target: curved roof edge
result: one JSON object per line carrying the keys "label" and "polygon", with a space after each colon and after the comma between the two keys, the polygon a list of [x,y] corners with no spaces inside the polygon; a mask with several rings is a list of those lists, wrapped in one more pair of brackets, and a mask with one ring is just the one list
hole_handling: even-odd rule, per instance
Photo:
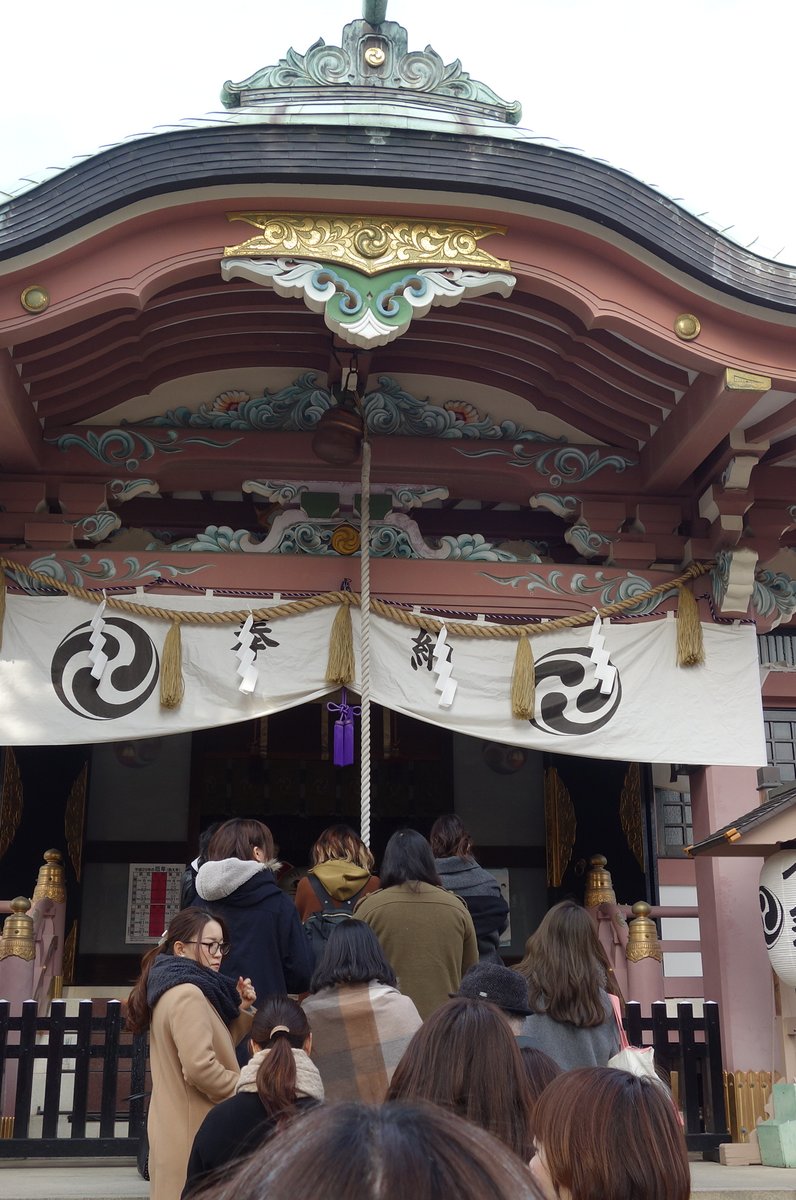
{"label": "curved roof edge", "polygon": [[[607,163],[583,157],[497,123],[472,122],[428,109],[423,129],[393,113],[389,124],[376,125],[371,109],[351,113],[347,104],[344,112],[306,113],[299,121],[264,119],[262,113],[219,114],[194,124],[114,146],[54,176],[0,205],[0,261],[8,260],[43,245],[142,199],[189,189],[232,184],[249,184],[261,191],[265,183],[318,183],[398,189],[410,181],[430,192],[492,196],[573,213],[622,235],[690,277],[741,300],[787,313],[796,313],[796,269],[764,258],[733,243],[673,201]],[[291,124],[289,139],[283,124]]]}

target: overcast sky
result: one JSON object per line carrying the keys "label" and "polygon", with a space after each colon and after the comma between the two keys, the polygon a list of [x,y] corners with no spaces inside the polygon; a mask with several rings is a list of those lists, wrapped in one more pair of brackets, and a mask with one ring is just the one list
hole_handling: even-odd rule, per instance
{"label": "overcast sky", "polygon": [[[686,4],[640,0],[389,0],[387,17],[408,27],[410,50],[431,44],[447,62],[457,57],[473,78],[486,82],[505,98],[523,102],[522,126],[618,166],[685,203],[741,243],[781,262],[796,263],[796,182],[792,56],[796,38],[795,0],[689,0]],[[9,0],[2,17],[0,189],[14,190],[19,180],[140,131],[219,109],[218,94],[225,79],[239,80],[283,56],[290,44],[303,53],[318,36],[338,45],[343,23],[361,15],[361,0],[235,0],[140,0],[124,5],[98,0]]]}

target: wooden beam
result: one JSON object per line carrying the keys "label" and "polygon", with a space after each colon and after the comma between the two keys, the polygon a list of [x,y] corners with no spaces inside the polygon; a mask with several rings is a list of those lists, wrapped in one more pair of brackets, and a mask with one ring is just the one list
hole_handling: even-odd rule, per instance
{"label": "wooden beam", "polygon": [[766,454],[762,461],[766,465],[771,465],[792,459],[796,460],[796,433],[775,443]]}
{"label": "wooden beam", "polygon": [[720,376],[700,375],[683,396],[675,409],[642,450],[640,461],[644,492],[661,494],[681,487],[703,461],[732,430],[771,387],[770,378],[728,368]]}
{"label": "wooden beam", "polygon": [[781,433],[787,432],[796,427],[796,398],[746,430],[747,435],[750,441],[769,439]]}
{"label": "wooden beam", "polygon": [[42,429],[28,394],[20,379],[9,350],[0,350],[0,411],[2,423],[2,440],[0,444],[0,463],[5,471],[29,471],[37,468],[42,441]]}

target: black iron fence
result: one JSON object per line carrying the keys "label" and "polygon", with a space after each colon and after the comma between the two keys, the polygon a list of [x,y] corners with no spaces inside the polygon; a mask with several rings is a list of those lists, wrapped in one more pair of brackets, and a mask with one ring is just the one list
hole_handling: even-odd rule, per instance
{"label": "black iron fence", "polygon": [[669,1016],[666,1002],[652,1003],[650,1016],[643,1016],[640,1004],[628,1003],[625,1024],[630,1043],[635,1046],[654,1045],[656,1066],[669,1081],[683,1115],[688,1150],[699,1151],[708,1156],[716,1155],[719,1144],[731,1141],[725,1107],[719,1011],[717,1003],[705,1001],[702,1016],[695,1016],[692,1004],[678,1003],[676,1015]]}
{"label": "black iron fence", "polygon": [[24,1002],[20,1016],[11,1016],[9,1002],[0,1000],[0,1094],[4,1119],[0,1149],[0,1157],[136,1156],[145,1125],[145,1099],[147,1091],[147,1037],[128,1035],[122,1029],[122,1004],[118,1001],[99,1002],[87,1000],[79,1002],[77,1016],[67,1016],[67,1001],[52,1001],[49,1015],[39,1015],[35,1001]]}
{"label": "black iron fence", "polygon": [[[8,1002],[0,1001],[0,1092],[5,1120],[0,1141],[0,1157],[111,1156],[136,1156],[145,1125],[146,1096],[149,1090],[146,1036],[131,1036],[123,1031],[121,1002],[79,1001],[77,1016],[68,1016],[66,1001],[53,1001],[49,1015],[39,1016],[35,1001],[25,1002],[21,1016],[11,1016]],[[718,1006],[705,1002],[703,1016],[695,1016],[690,1004],[678,1004],[676,1017],[668,1015],[665,1002],[652,1005],[651,1016],[642,1016],[640,1004],[628,1004],[625,1022],[631,1045],[654,1045],[657,1066],[669,1077],[684,1118],[688,1149],[714,1155],[720,1143],[730,1141],[725,1112]]]}

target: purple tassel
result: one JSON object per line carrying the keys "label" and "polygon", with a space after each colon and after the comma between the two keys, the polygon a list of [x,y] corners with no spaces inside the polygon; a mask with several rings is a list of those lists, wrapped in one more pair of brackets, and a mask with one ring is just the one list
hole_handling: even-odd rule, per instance
{"label": "purple tassel", "polygon": [[339,766],[351,765],[354,761],[354,726],[353,717],[361,715],[361,707],[349,705],[347,698],[347,691],[344,687],[341,691],[341,704],[327,703],[327,711],[340,713],[334,724],[333,759],[334,765]]}

